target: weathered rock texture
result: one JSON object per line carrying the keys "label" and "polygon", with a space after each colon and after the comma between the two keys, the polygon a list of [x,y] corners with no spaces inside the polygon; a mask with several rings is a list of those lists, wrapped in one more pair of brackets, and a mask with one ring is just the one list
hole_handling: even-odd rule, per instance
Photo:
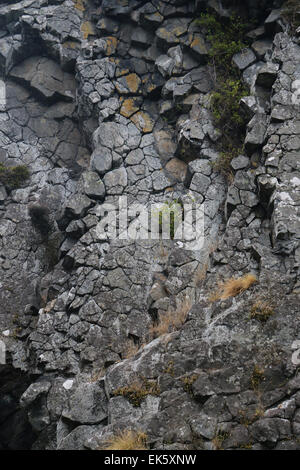
{"label": "weathered rock texture", "polygon": [[[209,45],[195,20],[207,7],[224,17],[229,16],[231,2],[163,0],[149,2],[136,0],[66,1],[25,0],[0,6],[0,70],[6,86],[6,106],[0,114],[0,162],[9,165],[26,164],[30,170],[30,179],[19,189],[8,192],[0,185],[0,339],[6,343],[8,365],[0,369],[4,385],[9,374],[18,386],[0,386],[0,400],[10,406],[0,405],[0,448],[99,449],[111,434],[126,427],[146,431],[150,447],[156,449],[300,449],[300,381],[297,372],[300,362],[299,274],[300,140],[300,110],[293,86],[299,78],[300,40],[290,34],[279,10],[282,1],[243,2],[246,14],[260,21],[261,26],[252,33],[253,47],[234,57],[232,66],[239,68],[251,90],[240,106],[249,118],[244,154],[232,160],[233,181],[229,184],[214,170],[219,136],[209,108],[209,95],[214,86],[208,62]],[[149,207],[152,203],[191,198],[205,206],[205,243],[200,251],[187,250],[177,241],[101,240],[96,229],[103,204],[117,204],[120,196],[127,196],[128,204],[140,203]],[[209,298],[220,280],[249,273],[257,275],[257,284],[239,296],[210,303]],[[187,321],[180,330],[151,340],[148,332],[158,316],[189,302]],[[137,407],[119,391],[139,381],[155,384],[156,393],[148,393]],[[265,323],[249,316],[256,302],[267,302],[276,312]],[[18,426],[21,430],[21,441],[6,430]],[[127,359],[128,351],[134,345],[141,348]],[[44,216],[32,219],[32,210]]]}

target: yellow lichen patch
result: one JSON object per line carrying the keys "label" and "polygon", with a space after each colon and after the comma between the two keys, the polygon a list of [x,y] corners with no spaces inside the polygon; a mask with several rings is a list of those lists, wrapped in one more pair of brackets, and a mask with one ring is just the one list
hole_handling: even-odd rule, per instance
{"label": "yellow lichen patch", "polygon": [[125,117],[129,117],[131,116],[139,110],[139,108],[136,104],[136,102],[133,98],[129,98],[124,100],[121,107],[120,114],[124,116]]}
{"label": "yellow lichen patch", "polygon": [[76,9],[83,12],[84,10],[85,12],[85,4],[84,0],[73,0],[74,5]]}
{"label": "yellow lichen patch", "polygon": [[89,35],[90,36],[96,35],[95,34],[94,28],[92,23],[88,21],[86,21],[82,23],[81,27],[81,31],[84,39],[88,39]]}
{"label": "yellow lichen patch", "polygon": [[106,43],[106,55],[110,56],[116,52],[117,42],[118,42],[116,37],[111,36],[106,38],[105,37]]}
{"label": "yellow lichen patch", "polygon": [[131,119],[134,123],[138,129],[145,133],[148,133],[152,131],[155,123],[153,119],[151,118],[149,114],[143,111],[141,111],[134,114],[131,118]]}
{"label": "yellow lichen patch", "polygon": [[80,44],[78,42],[72,41],[67,41],[62,44],[62,46],[65,48],[72,49],[76,49],[80,47]]}
{"label": "yellow lichen patch", "polygon": [[117,78],[125,75],[129,74],[130,70],[129,72],[129,69],[127,69],[117,68],[116,72],[116,76]]}
{"label": "yellow lichen patch", "polygon": [[141,81],[137,74],[133,73],[131,73],[125,77],[126,79],[127,85],[130,92],[135,93],[137,92],[140,85]]}

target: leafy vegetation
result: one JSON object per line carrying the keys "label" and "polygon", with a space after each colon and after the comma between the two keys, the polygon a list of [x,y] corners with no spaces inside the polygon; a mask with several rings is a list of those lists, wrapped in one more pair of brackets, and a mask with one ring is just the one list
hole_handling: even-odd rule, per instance
{"label": "leafy vegetation", "polygon": [[23,185],[25,181],[29,178],[30,174],[27,166],[23,165],[19,165],[15,166],[7,167],[0,163],[0,182],[9,190],[17,189]]}
{"label": "leafy vegetation", "polygon": [[282,8],[282,15],[285,20],[291,25],[292,31],[293,33],[300,25],[300,7],[299,0],[287,0],[284,4]]}
{"label": "leafy vegetation", "polygon": [[206,13],[201,15],[197,23],[206,34],[206,38],[210,44],[209,53],[209,62],[212,71],[215,88],[211,95],[211,108],[215,124],[222,134],[219,143],[220,158],[214,163],[214,169],[230,177],[231,175],[230,163],[233,158],[241,153],[245,134],[246,118],[241,113],[239,108],[241,98],[249,94],[247,87],[241,82],[239,70],[231,64],[233,55],[243,50],[247,45],[244,41],[245,34],[251,26],[238,16],[233,16],[225,23],[218,20],[214,15]]}
{"label": "leafy vegetation", "polygon": [[209,13],[203,13],[196,22],[204,32],[210,45],[209,52],[210,65],[212,65],[214,69],[216,82],[223,76],[225,80],[233,76],[234,72],[232,69],[231,64],[232,56],[244,49],[247,45],[244,41],[245,34],[249,28],[249,23],[246,23],[241,17],[234,15],[225,22],[225,20],[221,23],[217,17]]}

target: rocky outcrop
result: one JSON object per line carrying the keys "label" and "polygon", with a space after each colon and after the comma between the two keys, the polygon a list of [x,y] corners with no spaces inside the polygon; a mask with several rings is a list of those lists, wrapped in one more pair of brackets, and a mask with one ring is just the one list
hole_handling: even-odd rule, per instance
{"label": "rocky outcrop", "polygon": [[[232,160],[230,183],[216,170],[221,136],[211,111],[210,95],[215,85],[209,54],[211,44],[196,18],[207,9],[225,21],[232,12],[231,2],[195,1],[76,1],[50,2],[25,0],[0,7],[0,69],[6,92],[5,109],[0,114],[0,165],[27,165],[31,176],[18,190],[0,186],[1,283],[0,338],[6,344],[8,365],[23,377],[25,385],[13,400],[11,389],[5,391],[6,399],[14,402],[11,421],[1,415],[0,432],[22,418],[32,431],[27,441],[0,442],[4,448],[31,447],[35,449],[100,449],[111,435],[126,427],[144,431],[152,449],[299,449],[300,383],[296,374],[299,363],[299,167],[300,127],[297,88],[300,47],[298,37],[292,35],[280,11],[281,1],[245,2],[241,11],[256,19],[258,28],[248,33],[249,48],[233,56],[232,67],[240,73],[249,88],[249,96],[243,97],[239,108],[248,120],[243,153]],[[139,212],[143,208],[172,201],[182,205],[192,202],[204,205],[204,245],[196,246],[176,240],[133,238]],[[132,210],[128,235],[117,238],[107,236],[98,228],[107,211],[126,203]],[[258,283],[238,296],[212,300],[220,279],[238,278],[250,272],[254,273]],[[178,331],[152,334],[158,319],[187,311]]]}

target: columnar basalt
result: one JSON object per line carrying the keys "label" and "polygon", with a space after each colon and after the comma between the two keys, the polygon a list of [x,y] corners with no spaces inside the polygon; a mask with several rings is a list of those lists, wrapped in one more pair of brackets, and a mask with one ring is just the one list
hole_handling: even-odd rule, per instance
{"label": "columnar basalt", "polygon": [[[300,252],[299,243],[300,122],[299,113],[299,28],[290,27],[280,0],[247,1],[236,11],[236,2],[207,0],[171,1],[68,0],[62,1],[27,0],[0,6],[0,71],[6,99],[0,110],[0,166],[26,165],[30,176],[15,189],[0,183],[0,340],[5,342],[10,367],[0,365],[0,375],[5,382],[9,369],[21,392],[13,396],[10,388],[0,390],[0,400],[13,401],[12,414],[0,420],[0,434],[24,416],[23,429],[32,429],[22,442],[12,440],[11,448],[56,449],[103,449],[111,436],[126,428],[145,432],[148,446],[154,449],[299,449],[300,428],[299,333]],[[118,206],[120,199],[149,208],[154,204],[194,201],[204,206],[204,245],[196,250],[188,250],[180,240],[102,239],[97,227],[107,205]],[[247,48],[235,53],[228,63],[249,94],[241,99],[238,108],[246,127],[241,152],[226,160],[226,178],[222,169],[223,130],[218,128],[212,106],[212,93],[218,86],[217,64],[212,60],[214,47],[202,14],[227,25],[232,15],[240,15],[248,25],[243,40]],[[253,283],[225,297],[219,282],[241,278],[251,272]],[[0,447],[10,448],[10,443],[2,441]]]}

